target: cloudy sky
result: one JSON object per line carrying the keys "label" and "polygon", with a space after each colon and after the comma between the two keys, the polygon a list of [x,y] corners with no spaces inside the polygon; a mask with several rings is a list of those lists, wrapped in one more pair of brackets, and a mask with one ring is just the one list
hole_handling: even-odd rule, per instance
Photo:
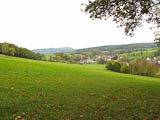
{"label": "cloudy sky", "polygon": [[24,47],[31,49],[42,48],[48,48],[55,47],[53,48],[64,47],[83,48],[96,46],[109,45],[124,44],[146,42],[153,42],[154,38],[153,33],[147,26],[140,28],[136,29],[136,34],[133,38],[125,36],[124,32],[122,28],[117,28],[115,23],[111,20],[105,21],[97,20],[93,21],[84,13],[79,9],[83,8],[80,3],[85,3],[89,0],[0,0],[0,42],[6,42],[13,43],[19,46]]}

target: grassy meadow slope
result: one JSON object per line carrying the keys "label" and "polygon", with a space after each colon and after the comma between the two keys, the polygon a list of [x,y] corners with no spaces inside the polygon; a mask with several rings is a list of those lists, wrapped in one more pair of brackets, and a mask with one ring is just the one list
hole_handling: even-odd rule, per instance
{"label": "grassy meadow slope", "polygon": [[104,66],[98,65],[78,65],[55,63],[36,61],[30,60],[11,57],[0,55],[0,120],[13,120],[17,118],[17,120],[22,120],[23,118],[26,120],[155,120],[160,119],[160,79],[116,73],[105,70]]}

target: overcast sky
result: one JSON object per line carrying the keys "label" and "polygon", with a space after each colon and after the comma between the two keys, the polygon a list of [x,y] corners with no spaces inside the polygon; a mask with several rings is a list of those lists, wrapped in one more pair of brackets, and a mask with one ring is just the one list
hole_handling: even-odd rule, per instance
{"label": "overcast sky", "polygon": [[97,20],[93,21],[84,13],[80,9],[84,7],[80,4],[89,1],[87,0],[0,0],[0,42],[6,42],[13,43],[19,46],[24,47],[31,49],[42,48],[52,48],[64,47],[83,48],[90,47],[107,45],[124,44],[134,43],[149,42],[153,42],[154,38],[153,31],[149,30],[148,26],[143,27],[136,30],[136,34],[133,38],[125,36],[123,28],[117,28],[115,23],[111,20],[105,21]]}

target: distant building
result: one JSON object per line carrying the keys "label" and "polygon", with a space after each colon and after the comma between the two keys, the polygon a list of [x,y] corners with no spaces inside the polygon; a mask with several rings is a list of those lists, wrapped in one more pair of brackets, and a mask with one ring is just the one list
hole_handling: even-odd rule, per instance
{"label": "distant building", "polygon": [[96,58],[99,59],[102,57],[100,55],[96,55]]}
{"label": "distant building", "polygon": [[151,58],[147,57],[146,59],[147,61],[151,61]]}
{"label": "distant building", "polygon": [[86,59],[84,60],[80,60],[79,64],[80,63],[83,64],[88,64],[97,62],[93,59]]}
{"label": "distant building", "polygon": [[110,56],[108,56],[104,59],[107,61],[112,61],[112,57]]}

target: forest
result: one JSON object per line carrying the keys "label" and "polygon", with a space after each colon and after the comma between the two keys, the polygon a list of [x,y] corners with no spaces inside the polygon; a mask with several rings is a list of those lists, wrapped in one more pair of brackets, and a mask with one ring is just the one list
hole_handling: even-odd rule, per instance
{"label": "forest", "polygon": [[19,47],[13,44],[7,43],[0,43],[0,54],[2,54],[12,56],[18,57],[31,59],[36,60],[41,60],[46,61],[46,59],[45,55],[39,53],[35,53],[32,51],[26,48]]}

